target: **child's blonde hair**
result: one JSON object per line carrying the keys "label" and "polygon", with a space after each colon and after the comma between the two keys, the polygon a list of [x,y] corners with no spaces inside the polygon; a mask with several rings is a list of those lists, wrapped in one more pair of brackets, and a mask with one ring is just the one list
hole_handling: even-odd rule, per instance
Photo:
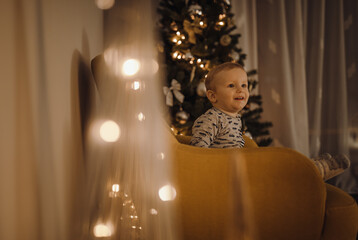
{"label": "child's blonde hair", "polygon": [[242,65],[232,62],[226,62],[215,67],[211,70],[209,72],[205,80],[205,85],[207,90],[213,90],[212,82],[217,74],[225,70],[230,70],[235,68],[239,68],[245,71],[246,72]]}

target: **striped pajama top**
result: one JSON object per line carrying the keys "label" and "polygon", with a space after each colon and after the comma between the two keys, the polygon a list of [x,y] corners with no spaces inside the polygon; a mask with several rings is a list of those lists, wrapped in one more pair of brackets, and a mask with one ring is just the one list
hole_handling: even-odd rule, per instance
{"label": "striped pajama top", "polygon": [[193,134],[191,138],[190,144],[194,146],[200,147],[211,148],[240,148],[244,147],[245,143],[242,134],[242,124],[241,120],[240,115],[233,117],[223,112],[218,109],[213,107],[207,111],[196,120],[192,128],[192,132]]}

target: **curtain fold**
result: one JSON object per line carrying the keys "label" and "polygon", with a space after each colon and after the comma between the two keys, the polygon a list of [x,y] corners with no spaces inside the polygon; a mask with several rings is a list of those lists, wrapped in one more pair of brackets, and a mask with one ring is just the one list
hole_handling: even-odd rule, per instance
{"label": "curtain fold", "polygon": [[[243,50],[255,55],[254,47],[257,51],[260,92],[263,98],[264,119],[274,123],[270,133],[274,140],[273,146],[282,146],[292,148],[310,157],[316,157],[319,153],[344,154],[349,155],[349,119],[354,119],[354,113],[358,112],[357,107],[351,107],[355,97],[348,98],[347,91],[352,91],[350,86],[357,88],[357,84],[347,84],[347,74],[346,53],[355,55],[345,47],[354,36],[350,35],[349,39],[345,39],[345,29],[354,27],[357,11],[352,10],[345,21],[344,4],[355,10],[357,5],[351,0],[319,0],[315,1],[299,0],[292,1],[282,0],[257,0],[251,5],[245,0],[240,0],[233,9],[234,14],[239,16],[238,24],[250,26],[256,21],[242,11],[256,12],[257,29],[250,29],[249,31],[257,31],[257,41],[243,41]],[[351,168],[330,182],[350,193],[358,193],[357,180],[353,175],[355,170]],[[354,76],[355,57],[350,64],[348,79]],[[357,156],[352,159],[352,165],[356,166]],[[242,26],[240,30],[244,30],[243,35],[249,30]],[[256,34],[250,32],[250,36]],[[353,44],[349,44],[352,49]]]}

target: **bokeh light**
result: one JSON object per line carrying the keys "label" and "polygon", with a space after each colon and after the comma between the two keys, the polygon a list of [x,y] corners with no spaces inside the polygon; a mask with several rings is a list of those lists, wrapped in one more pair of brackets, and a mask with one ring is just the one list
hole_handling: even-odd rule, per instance
{"label": "bokeh light", "polygon": [[138,117],[139,122],[140,121],[144,121],[145,119],[145,115],[141,112],[140,112],[137,117]]}
{"label": "bokeh light", "polygon": [[139,90],[141,86],[141,83],[138,81],[134,81],[131,86],[133,90]]}
{"label": "bokeh light", "polygon": [[100,9],[104,10],[112,8],[114,6],[115,0],[95,0],[96,6]]}
{"label": "bokeh light", "polygon": [[113,184],[112,187],[112,191],[115,192],[119,192],[120,187],[119,184]]}
{"label": "bokeh light", "polygon": [[107,225],[103,224],[99,224],[95,225],[93,230],[94,236],[99,238],[110,237],[112,234],[111,228]]}
{"label": "bokeh light", "polygon": [[106,142],[116,142],[120,136],[120,129],[118,125],[114,121],[108,120],[101,125],[100,130],[100,135],[102,139]]}
{"label": "bokeh light", "polygon": [[156,209],[152,208],[149,210],[149,211],[151,215],[158,215],[158,211]]}
{"label": "bokeh light", "polygon": [[162,152],[161,151],[158,155],[158,157],[162,160],[164,160],[165,156],[166,155]]}
{"label": "bokeh light", "polygon": [[159,65],[157,61],[153,59],[152,62],[152,72],[153,74],[157,73],[159,69]]}
{"label": "bokeh light", "polygon": [[175,199],[176,195],[176,189],[172,186],[168,184],[164,186],[159,189],[159,196],[162,201],[171,201]]}
{"label": "bokeh light", "polygon": [[139,72],[140,66],[140,62],[138,60],[134,59],[127,59],[123,64],[122,69],[122,73],[127,76],[132,76]]}

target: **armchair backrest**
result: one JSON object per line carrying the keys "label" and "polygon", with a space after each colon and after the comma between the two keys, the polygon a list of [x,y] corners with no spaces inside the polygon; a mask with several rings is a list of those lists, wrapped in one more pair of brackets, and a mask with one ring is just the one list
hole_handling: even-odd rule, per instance
{"label": "armchair backrest", "polygon": [[[177,189],[177,197],[175,201],[178,208],[177,218],[182,228],[183,239],[224,239],[231,234],[238,238],[240,234],[243,239],[271,239],[319,239],[322,230],[324,215],[326,193],[325,186],[317,170],[308,158],[291,149],[270,147],[262,148],[220,149],[209,149],[194,147],[173,140],[172,144],[174,183]],[[185,137],[178,137],[180,141],[185,142]]]}

